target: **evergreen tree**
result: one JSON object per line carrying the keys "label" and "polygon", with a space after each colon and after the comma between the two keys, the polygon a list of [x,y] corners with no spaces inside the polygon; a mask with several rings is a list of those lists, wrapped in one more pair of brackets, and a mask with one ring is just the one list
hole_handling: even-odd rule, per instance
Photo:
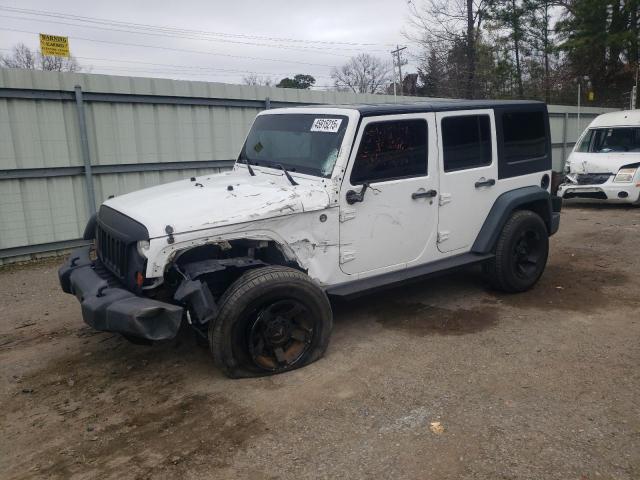
{"label": "evergreen tree", "polygon": [[526,9],[526,4],[519,0],[491,0],[488,9],[488,14],[489,20],[495,24],[494,28],[501,33],[508,41],[512,50],[514,60],[516,85],[517,85],[517,95],[520,99],[524,97],[523,75],[522,68],[523,45],[526,41],[525,34],[526,32],[522,24]]}
{"label": "evergreen tree", "polygon": [[421,85],[418,88],[418,94],[423,96],[434,97],[447,96],[442,94],[439,88],[441,84],[443,71],[437,56],[435,49],[432,49],[427,60],[418,68],[418,78]]}

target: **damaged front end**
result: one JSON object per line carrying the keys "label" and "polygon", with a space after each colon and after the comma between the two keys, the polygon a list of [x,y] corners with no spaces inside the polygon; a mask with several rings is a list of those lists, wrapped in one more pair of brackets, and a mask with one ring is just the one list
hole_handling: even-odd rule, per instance
{"label": "damaged front end", "polygon": [[79,248],[73,251],[66,262],[59,268],[58,276],[62,291],[76,296],[81,305],[83,320],[96,330],[119,333],[135,341],[151,341],[173,339],[181,326],[184,310],[182,306],[144,295],[146,260],[138,250],[138,243],[149,241],[149,233],[145,226],[118,211],[103,205],[98,214],[91,217],[84,232],[84,240],[94,240],[94,245]]}
{"label": "damaged front end", "polygon": [[[240,275],[248,269],[264,266],[264,262],[247,257],[226,259],[210,259],[194,262],[181,266],[175,266],[174,270],[182,275],[182,280],[178,285],[173,296],[174,300],[185,306],[186,318],[187,322],[201,337],[206,338],[206,329],[217,317],[219,310],[216,298],[220,298],[222,292],[215,288],[216,284],[224,285]],[[213,293],[210,285],[214,286]]]}
{"label": "damaged front end", "polygon": [[638,164],[623,166],[615,172],[577,172],[570,170],[565,177],[565,182],[558,186],[558,195],[565,199],[569,199],[573,198],[605,201],[623,203],[632,203],[640,201],[640,183],[635,185],[634,180]]}
{"label": "damaged front end", "polygon": [[[199,336],[205,339],[208,326],[218,316],[218,301],[228,287],[247,270],[275,263],[301,269],[298,265],[287,258],[273,241],[241,239],[207,244],[177,252],[168,265],[160,282],[156,279],[145,286],[146,281],[136,272],[126,273],[130,268],[117,269],[117,260],[123,257],[121,264],[140,267],[141,259],[134,260],[133,248],[140,239],[134,236],[126,236],[119,232],[118,241],[112,239],[107,242],[104,232],[108,227],[103,221],[92,219],[91,223],[97,234],[95,256],[91,246],[83,247],[74,251],[58,273],[62,290],[77,297],[81,305],[84,322],[97,330],[119,333],[135,342],[165,340],[175,338],[184,318]],[[124,282],[130,276],[138,281]]]}
{"label": "damaged front end", "polygon": [[120,333],[127,337],[152,341],[171,339],[175,337],[179,329],[183,315],[183,307],[144,297],[129,290],[103,265],[99,258],[91,259],[91,247],[87,246],[75,250],[64,265],[59,270],[58,275],[63,292],[75,295],[81,305],[83,320],[96,330]]}
{"label": "damaged front end", "polygon": [[298,265],[288,260],[273,242],[247,239],[207,244],[178,253],[167,270],[164,283],[159,290],[164,290],[164,296],[170,294],[172,301],[184,306],[186,322],[202,337],[206,339],[206,330],[211,322],[215,321],[219,310],[218,303],[227,288],[244,273],[248,270],[276,263],[299,269]]}

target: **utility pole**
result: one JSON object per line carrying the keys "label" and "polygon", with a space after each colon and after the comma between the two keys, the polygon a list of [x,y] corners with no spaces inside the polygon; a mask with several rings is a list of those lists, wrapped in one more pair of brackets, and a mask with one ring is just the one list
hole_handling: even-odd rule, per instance
{"label": "utility pole", "polygon": [[579,133],[580,131],[580,116],[581,110],[580,112],[581,106],[581,86],[580,79],[578,79],[578,86],[577,107],[577,128]]}
{"label": "utility pole", "polygon": [[636,108],[637,103],[638,87],[638,78],[640,67],[640,63],[637,64],[635,79],[635,85],[633,86],[631,102],[631,110],[637,109]]}
{"label": "utility pole", "polygon": [[577,109],[577,126],[578,134],[582,133],[581,132],[580,120],[581,114],[581,94],[582,96],[581,85],[582,81],[587,82],[588,89],[590,85],[589,77],[585,75],[576,79],[578,86]]}
{"label": "utility pole", "polygon": [[[403,95],[403,83],[401,65],[402,67],[401,52],[408,47],[404,47],[400,48],[397,44],[396,49],[390,52],[393,55],[395,55],[396,61],[393,62],[398,64],[399,77],[400,95]],[[395,67],[394,69],[394,77],[395,75]],[[395,93],[395,86],[394,91]]]}

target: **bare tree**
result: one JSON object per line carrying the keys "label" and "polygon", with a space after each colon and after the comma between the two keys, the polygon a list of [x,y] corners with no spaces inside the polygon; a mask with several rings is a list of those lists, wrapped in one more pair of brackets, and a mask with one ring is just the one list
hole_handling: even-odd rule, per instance
{"label": "bare tree", "polygon": [[475,97],[476,73],[481,26],[487,11],[487,0],[407,0],[410,14],[409,19],[409,32],[405,33],[408,39],[420,45],[425,53],[423,60],[429,58],[430,52],[435,49],[441,56],[450,49],[452,45],[464,46],[465,64],[464,72],[465,86],[464,93],[467,98]]}
{"label": "bare tree", "polygon": [[274,83],[273,79],[266,77],[262,77],[255,73],[251,73],[243,77],[242,81],[244,85],[253,86],[264,86],[271,87]]}
{"label": "bare tree", "polygon": [[352,58],[340,68],[334,68],[331,73],[335,86],[339,89],[351,90],[356,93],[382,93],[389,82],[391,78],[391,67],[389,63],[383,61],[378,58],[368,54],[363,53]]}
{"label": "bare tree", "polygon": [[[556,5],[555,0],[525,0],[525,3],[528,7],[528,16],[525,29],[527,33],[531,38],[532,47],[542,56],[542,60],[544,67],[544,76],[543,80],[544,96],[545,102],[551,103],[552,68],[551,63],[554,56],[555,46],[554,30],[555,26],[552,11]],[[635,20],[632,25],[638,25]]]}
{"label": "bare tree", "polygon": [[54,71],[77,72],[83,70],[77,61],[75,57],[71,56],[68,58],[63,57],[45,56],[39,52],[31,49],[24,44],[21,43],[14,46],[10,54],[4,56],[0,56],[0,67],[11,68],[34,69],[49,71]]}
{"label": "bare tree", "polygon": [[11,54],[4,56],[0,56],[0,66],[8,68],[14,68],[35,69],[37,65],[37,55],[21,42],[13,47]]}

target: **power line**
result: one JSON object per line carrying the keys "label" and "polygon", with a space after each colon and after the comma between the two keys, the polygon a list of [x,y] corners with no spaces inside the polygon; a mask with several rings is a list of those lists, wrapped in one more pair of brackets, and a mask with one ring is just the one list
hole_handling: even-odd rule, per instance
{"label": "power line", "polygon": [[[138,35],[142,35],[159,37],[187,39],[217,43],[228,43],[242,45],[291,50],[295,51],[306,52],[311,51],[326,55],[339,56],[339,57],[348,58],[353,55],[340,54],[332,52],[322,48],[301,46],[292,46],[277,44],[270,44],[223,39],[207,38],[203,38],[195,36],[180,35],[169,33],[163,33],[136,31],[127,29],[105,27],[103,26],[90,26],[93,29],[98,29],[106,31],[120,32]],[[7,15],[0,15],[1,18],[5,18],[26,21],[33,21],[51,24],[57,24],[85,28],[89,28],[89,26],[76,23],[64,22],[52,20],[26,18]],[[346,49],[352,51],[361,52],[364,50]]]}
{"label": "power line", "polygon": [[[229,69],[205,66],[193,65],[170,64],[166,63],[149,62],[137,60],[118,59],[110,58],[97,57],[75,56],[74,54],[74,58],[81,60],[100,61],[122,63],[130,63],[143,65],[147,65],[180,69],[194,69],[208,71],[215,71],[245,74],[270,75],[279,76],[286,76],[295,75],[295,73],[289,72],[264,72],[251,70],[235,69]],[[314,78],[331,78],[330,76],[315,74],[313,74]],[[0,51],[12,52],[12,49],[6,48],[0,48]],[[109,65],[97,65],[101,67],[106,67]],[[122,68],[128,68],[130,67],[122,66]],[[93,62],[90,66],[94,66]]]}
{"label": "power line", "polygon": [[187,34],[192,34],[233,38],[244,38],[265,41],[329,45],[366,46],[381,46],[386,47],[393,44],[329,41],[293,38],[277,37],[241,34],[233,34],[225,32],[215,32],[154,25],[97,18],[43,10],[35,10],[12,7],[4,5],[0,5],[0,10],[10,11],[16,13],[66,19],[71,19],[90,23],[114,26],[126,26],[131,28]]}
{"label": "power line", "polygon": [[[170,75],[183,74],[183,78],[197,76],[210,78],[221,77],[237,77],[243,74],[253,74],[268,77],[285,77],[293,75],[291,72],[287,73],[279,72],[264,72],[248,70],[234,69],[225,69],[221,68],[187,65],[181,65],[140,61],[134,60],[111,59],[107,58],[77,56],[74,58],[85,60],[94,60],[121,63],[131,63],[141,65],[149,65],[149,68],[139,68],[122,65],[108,65],[91,63],[87,66],[91,68],[96,68],[97,72],[91,73],[117,72],[130,73],[144,73]],[[330,76],[314,74],[313,77],[317,79],[330,79]],[[6,51],[10,53],[11,49],[5,48],[0,48],[0,51]]]}
{"label": "power line", "polygon": [[[245,70],[232,71],[228,71],[217,69],[197,69],[195,70],[187,68],[173,67],[169,65],[165,67],[156,67],[152,66],[148,67],[139,67],[141,68],[118,65],[99,65],[92,64],[91,66],[101,70],[111,70],[147,72],[168,73],[184,73],[190,75],[203,75],[236,76],[243,74],[250,74],[281,77],[287,76],[292,74],[269,73],[249,71]],[[313,75],[314,78],[332,78],[328,76]]]}
{"label": "power line", "polygon": [[[124,42],[120,42],[108,40],[101,40],[84,37],[74,36],[70,36],[71,39],[93,42],[133,47],[150,48],[169,51],[173,51],[185,53],[191,53],[216,56],[264,61],[271,61],[281,63],[288,63],[312,66],[317,66],[333,68],[336,65],[321,64],[283,59],[277,59],[261,57],[256,57],[239,55],[227,54],[215,52],[207,52],[198,50],[182,49],[170,47],[166,47],[155,45],[150,45]],[[20,33],[39,34],[38,32],[16,29],[4,28],[0,28],[0,30]]]}

